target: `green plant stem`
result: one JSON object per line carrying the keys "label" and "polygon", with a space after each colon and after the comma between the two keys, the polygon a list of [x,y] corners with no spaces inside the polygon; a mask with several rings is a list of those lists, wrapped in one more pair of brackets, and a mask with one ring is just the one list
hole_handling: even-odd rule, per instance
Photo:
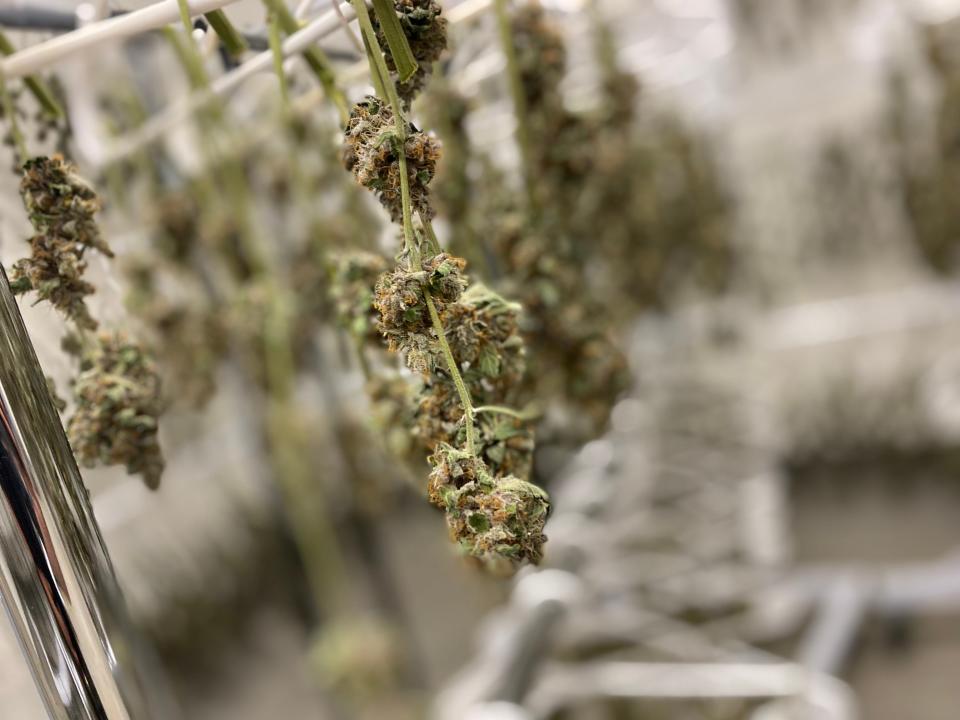
{"label": "green plant stem", "polygon": [[17,164],[22,165],[28,158],[26,143],[16,115],[16,108],[7,86],[6,80],[0,72],[0,102],[2,102],[3,110],[10,126],[10,131],[14,146],[15,151],[18,156]]}
{"label": "green plant stem", "polygon": [[[206,177],[200,187],[203,200],[200,207],[214,208],[219,202],[231,209],[231,218],[236,223],[242,251],[254,277],[262,279],[272,300],[263,330],[262,350],[266,372],[265,417],[263,430],[268,447],[270,467],[290,523],[294,540],[302,559],[312,598],[318,609],[330,616],[344,605],[345,573],[343,552],[321,489],[309,464],[304,459],[304,452],[311,445],[303,436],[303,429],[290,421],[297,415],[292,391],[297,370],[293,350],[292,318],[296,310],[296,298],[283,290],[290,285],[279,273],[261,233],[257,232],[248,209],[251,205],[245,171],[239,158],[232,158],[221,167],[213,167],[220,184],[217,189]],[[200,57],[194,46],[179,54],[187,71],[200,88],[210,85],[208,78],[191,70],[191,62]],[[203,123],[211,138],[229,142],[230,127],[227,123]],[[212,143],[203,142],[202,150],[208,154],[207,163],[214,165],[209,156]],[[184,39],[173,31],[176,42]]]}
{"label": "green plant stem", "polygon": [[[52,93],[43,81],[37,77],[32,75],[23,78],[24,84],[35,98],[46,113],[53,117],[62,117],[64,113]],[[17,50],[4,34],[0,32],[0,50],[6,57],[12,54]]]}
{"label": "green plant stem", "polygon": [[[344,125],[349,118],[349,108],[346,97],[337,84],[336,77],[329,59],[318,47],[314,46],[303,51],[303,56],[308,65],[321,84],[326,94],[334,103],[338,110],[341,121]],[[302,28],[283,0],[262,0],[269,11],[275,14],[280,27],[286,35],[291,35]]]}
{"label": "green plant stem", "polygon": [[[267,255],[253,230],[247,209],[250,205],[244,173],[240,159],[228,159],[221,171],[219,179],[226,190],[227,203],[231,208],[230,216],[236,224],[246,259],[255,274],[267,271]],[[164,30],[185,70],[194,89],[205,89],[209,87],[209,78],[203,67],[202,58],[191,37],[184,38],[171,27]],[[222,105],[214,104],[208,108],[208,112],[201,114],[200,119],[207,121],[200,124],[210,136],[210,140],[223,139],[230,133],[230,125],[220,122],[223,110]],[[207,178],[203,178],[199,190],[202,200],[201,207],[212,208],[222,201],[222,194]],[[210,166],[216,168],[211,142],[203,142],[200,148]]]}
{"label": "green plant stem", "polygon": [[175,28],[167,26],[163,32],[170,42],[177,56],[185,70],[192,89],[198,89],[207,87],[209,83],[209,78],[203,63],[202,57],[190,34],[183,36]]}
{"label": "green plant stem", "polygon": [[433,326],[438,336],[438,341],[447,366],[463,406],[466,434],[466,450],[471,455],[476,455],[476,447],[474,423],[474,410],[472,404],[472,399],[468,390],[457,367],[456,362],[444,332],[441,320],[432,297],[425,289],[424,295]]}
{"label": "green plant stem", "polygon": [[180,15],[181,23],[188,37],[192,39],[193,26],[190,15],[188,0],[178,0],[178,6]]}
{"label": "green plant stem", "polygon": [[264,349],[268,389],[266,430],[276,477],[296,541],[303,558],[308,584],[319,609],[331,618],[343,603],[345,570],[339,542],[320,488],[304,453],[309,444],[304,437],[292,399],[296,365],[291,346],[293,314],[296,300],[272,281],[269,294],[272,301],[263,327]]}
{"label": "green plant stem", "polygon": [[206,19],[223,44],[229,54],[235,57],[240,56],[248,50],[248,44],[226,15],[223,10],[218,9],[205,14]]}
{"label": "green plant stem", "polygon": [[509,85],[514,111],[516,126],[516,137],[521,159],[523,178],[530,210],[535,213],[538,206],[534,181],[533,152],[524,91],[514,44],[512,25],[506,0],[494,0],[494,5],[502,51],[504,55]]}
{"label": "green plant stem", "polygon": [[[377,97],[383,98],[387,98],[387,92],[379,69],[376,65],[371,63],[371,82],[374,88],[375,93]],[[363,48],[368,58],[372,57],[373,51],[368,44],[366,36],[362,35]]]}
{"label": "green plant stem", "polygon": [[385,62],[364,0],[350,0],[354,6],[363,35],[372,73],[380,80],[385,96],[393,109],[398,160],[400,173],[402,212],[402,221],[405,249],[410,259],[411,267],[418,271],[421,266],[419,249],[417,245],[412,223],[412,210],[405,147],[407,136],[407,125],[400,99]]}
{"label": "green plant stem", "polygon": [[284,61],[280,31],[280,27],[277,14],[271,11],[268,17],[268,35],[269,45],[272,52],[274,69],[278,79],[279,83],[282,102],[285,108],[289,108],[289,93],[287,79],[284,70]]}
{"label": "green plant stem", "polygon": [[474,408],[474,414],[486,413],[507,415],[515,418],[519,420],[526,421],[534,419],[540,415],[540,411],[534,408],[523,411],[519,411],[509,407],[497,405],[485,405]]}
{"label": "green plant stem", "polygon": [[[407,123],[396,87],[386,65],[364,0],[352,0],[365,42],[372,73],[379,74],[387,97],[393,110],[398,147],[397,151],[400,177],[404,240],[411,268],[419,272],[423,267],[412,224],[412,208],[405,146],[406,140]],[[445,331],[434,301],[428,287],[424,284],[423,291],[433,327],[450,375],[458,392],[465,418],[467,452],[476,455],[472,398],[463,380],[445,335]]]}

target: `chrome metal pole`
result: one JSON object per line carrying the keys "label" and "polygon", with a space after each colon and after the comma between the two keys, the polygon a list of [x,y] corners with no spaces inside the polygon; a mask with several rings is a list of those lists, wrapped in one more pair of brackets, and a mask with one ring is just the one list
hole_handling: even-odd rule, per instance
{"label": "chrome metal pole", "polygon": [[169,717],[170,699],[144,681],[150,661],[134,632],[84,486],[5,274],[0,268],[0,594],[49,716],[55,720],[155,720]]}

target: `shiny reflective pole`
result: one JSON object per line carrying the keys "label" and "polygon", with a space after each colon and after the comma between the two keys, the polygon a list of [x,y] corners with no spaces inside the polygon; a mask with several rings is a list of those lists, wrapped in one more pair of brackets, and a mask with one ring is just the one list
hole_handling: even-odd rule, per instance
{"label": "shiny reflective pole", "polygon": [[164,705],[170,703],[144,682],[146,654],[133,629],[84,486],[5,274],[0,268],[0,595],[50,718],[57,720],[156,720],[170,716]]}

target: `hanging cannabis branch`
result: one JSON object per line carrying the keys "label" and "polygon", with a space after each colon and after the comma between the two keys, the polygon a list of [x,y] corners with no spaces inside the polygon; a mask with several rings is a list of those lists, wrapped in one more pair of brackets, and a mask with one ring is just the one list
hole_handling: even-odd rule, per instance
{"label": "hanging cannabis branch", "polygon": [[29,240],[31,255],[13,263],[9,283],[14,294],[35,293],[39,301],[48,301],[74,326],[64,339],[63,348],[78,361],[79,373],[71,383],[76,408],[67,425],[68,438],[79,461],[86,466],[121,464],[132,474],[140,474],[149,488],[157,488],[164,464],[157,437],[158,418],[162,411],[159,377],[151,360],[138,345],[121,332],[94,332],[99,326],[86,305],[86,298],[95,292],[94,286],[83,277],[87,268],[86,253],[94,250],[111,259],[113,253],[101,236],[95,217],[101,205],[94,190],[79,177],[74,167],[60,156],[32,158],[24,164],[20,192],[35,233]]}
{"label": "hanging cannabis branch", "polygon": [[[375,2],[376,22],[372,21],[363,0],[354,0],[378,97],[368,97],[354,106],[345,129],[344,162],[359,183],[374,192],[394,221],[402,226],[404,241],[397,267],[379,276],[372,299],[375,321],[389,348],[402,354],[409,369],[421,378],[415,404],[416,436],[430,452],[429,500],[445,511],[451,536],[465,554],[497,573],[510,573],[525,561],[538,562],[542,556],[543,528],[550,505],[545,492],[521,478],[530,472],[533,439],[521,413],[509,412],[524,366],[524,346],[517,332],[519,307],[466,277],[464,260],[441,251],[430,223],[434,215],[429,188],[439,156],[439,143],[406,119],[407,108],[446,44],[446,24],[436,3],[417,0],[394,0],[393,9]],[[506,406],[504,413],[489,412],[491,406]],[[486,406],[488,411],[477,417],[476,406]]]}

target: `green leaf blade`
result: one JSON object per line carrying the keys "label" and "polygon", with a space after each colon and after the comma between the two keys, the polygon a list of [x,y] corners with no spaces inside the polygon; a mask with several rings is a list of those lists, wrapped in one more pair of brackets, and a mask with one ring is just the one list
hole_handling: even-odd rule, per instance
{"label": "green leaf blade", "polygon": [[372,0],[373,9],[385,38],[399,78],[401,82],[405,82],[411,78],[418,69],[419,65],[414,57],[405,33],[404,33],[391,0]]}

